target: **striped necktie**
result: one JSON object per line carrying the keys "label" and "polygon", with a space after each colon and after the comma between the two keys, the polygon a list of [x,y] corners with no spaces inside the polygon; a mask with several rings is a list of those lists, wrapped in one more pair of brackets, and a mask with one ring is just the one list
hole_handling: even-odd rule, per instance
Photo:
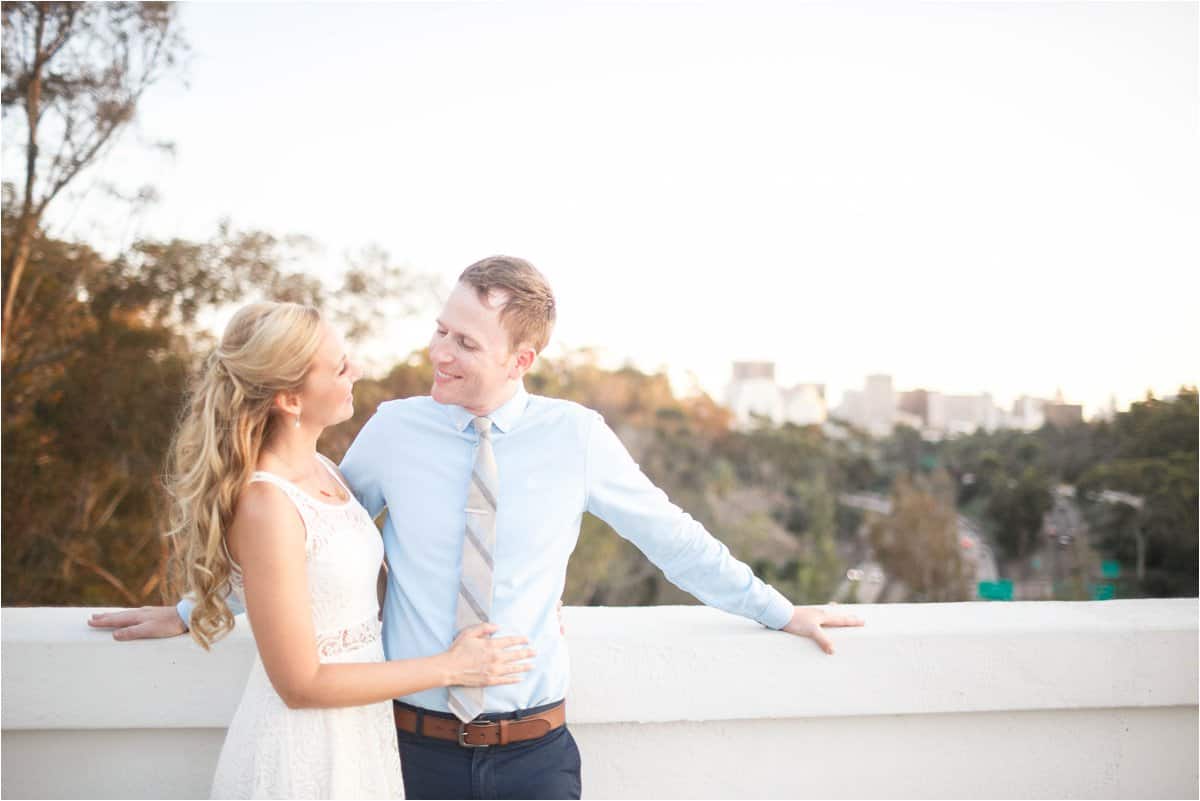
{"label": "striped necktie", "polygon": [[[456,629],[461,632],[466,627],[490,621],[493,584],[493,555],[494,551],[498,484],[498,473],[491,441],[491,419],[477,416],[473,422],[479,438],[476,456],[467,496],[466,525],[462,553],[462,563],[456,610]],[[449,705],[452,712],[464,722],[472,721],[484,709],[484,687],[451,686],[449,690]]]}

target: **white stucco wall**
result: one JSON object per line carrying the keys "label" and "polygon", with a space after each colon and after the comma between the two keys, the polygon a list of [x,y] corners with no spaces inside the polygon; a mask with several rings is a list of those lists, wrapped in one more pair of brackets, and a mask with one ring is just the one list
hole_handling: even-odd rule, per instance
{"label": "white stucco wall", "polygon": [[[828,658],[810,643],[701,607],[565,609],[573,665],[568,717],[583,754],[585,798],[988,797],[1196,798],[1197,794],[1197,600],[1177,599],[1084,603],[930,604],[856,607],[868,627],[834,632],[838,655]],[[185,639],[120,644],[84,625],[90,609],[3,609],[3,797],[205,797],[224,729],[236,705],[253,646],[244,626],[210,654]]]}

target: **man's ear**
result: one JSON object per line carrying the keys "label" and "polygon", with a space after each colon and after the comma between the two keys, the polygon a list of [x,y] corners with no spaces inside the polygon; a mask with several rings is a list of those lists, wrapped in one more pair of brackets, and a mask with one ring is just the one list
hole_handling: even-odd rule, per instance
{"label": "man's ear", "polygon": [[516,359],[513,368],[510,369],[509,376],[510,380],[520,380],[524,375],[532,366],[537,357],[537,353],[532,347],[522,346],[516,350]]}

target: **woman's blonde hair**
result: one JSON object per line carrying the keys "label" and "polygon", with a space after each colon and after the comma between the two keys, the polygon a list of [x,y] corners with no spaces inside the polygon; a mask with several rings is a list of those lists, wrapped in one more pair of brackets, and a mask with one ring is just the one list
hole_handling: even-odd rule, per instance
{"label": "woman's blonde hair", "polygon": [[172,588],[191,596],[196,603],[189,622],[191,636],[205,649],[233,628],[233,616],[227,604],[232,566],[222,539],[231,524],[236,503],[255,469],[262,446],[273,427],[284,423],[272,410],[277,393],[299,391],[321,342],[321,317],[315,308],[292,303],[262,302],[242,307],[229,322],[219,344],[194,380],[169,452],[164,481],[169,500],[168,536],[173,540]]}

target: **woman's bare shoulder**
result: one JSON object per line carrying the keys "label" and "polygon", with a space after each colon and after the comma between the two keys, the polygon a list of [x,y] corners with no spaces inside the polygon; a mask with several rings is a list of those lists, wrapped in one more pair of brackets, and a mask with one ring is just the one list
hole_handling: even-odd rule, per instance
{"label": "woman's bare shoulder", "polygon": [[304,533],[303,522],[293,503],[282,488],[264,480],[248,483],[238,498],[228,536],[232,540],[246,545],[252,540],[258,543],[274,542],[289,543],[298,538],[303,543]]}

